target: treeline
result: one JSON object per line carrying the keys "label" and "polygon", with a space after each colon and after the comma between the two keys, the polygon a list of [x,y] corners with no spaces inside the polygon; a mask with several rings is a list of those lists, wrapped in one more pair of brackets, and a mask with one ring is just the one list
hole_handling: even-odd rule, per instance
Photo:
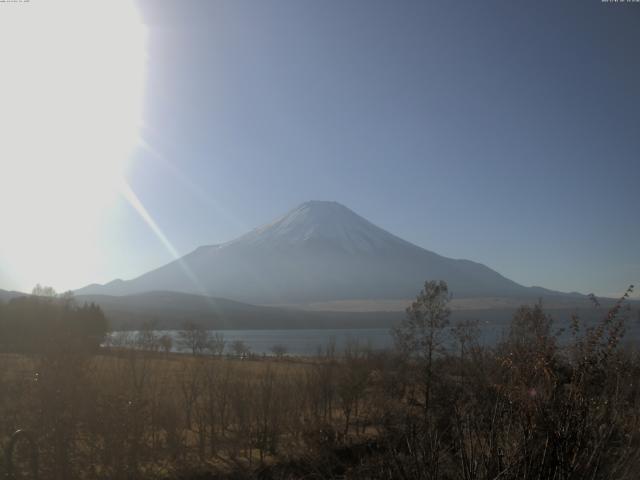
{"label": "treeline", "polygon": [[[108,329],[108,323],[100,307],[94,304],[77,305],[71,294],[57,295],[52,291],[45,290],[47,295],[36,294],[12,299],[5,304],[0,303],[0,351],[5,352],[31,353],[44,352],[59,349],[67,349],[95,351],[104,340]],[[40,289],[33,289],[37,293],[42,293]]]}
{"label": "treeline", "polygon": [[[190,353],[194,356],[210,355],[220,357],[226,352],[227,356],[234,356],[240,358],[248,358],[251,354],[251,348],[243,341],[238,339],[231,342],[226,341],[223,332],[214,332],[205,328],[202,324],[191,321],[184,321],[181,325],[181,329],[175,331],[176,340],[171,334],[157,330],[157,322],[144,322],[138,331],[132,332],[126,330],[115,332],[106,339],[105,347],[118,349],[122,348],[143,350],[149,352],[163,352],[167,354],[173,351]],[[283,357],[287,352],[287,348],[282,345],[273,345],[272,352],[276,357]]]}
{"label": "treeline", "polygon": [[[315,359],[262,360],[231,360],[213,354],[177,355],[155,353],[139,348],[120,348],[99,356],[64,351],[47,354],[29,365],[14,357],[0,357],[0,431],[9,433],[18,426],[28,429],[39,443],[41,478],[64,479],[365,478],[372,479],[543,479],[635,479],[640,468],[640,359],[636,352],[620,348],[625,326],[625,296],[612,309],[602,312],[602,322],[587,327],[576,317],[566,324],[572,342],[559,344],[559,330],[540,304],[522,307],[513,317],[509,331],[497,346],[480,346],[477,323],[449,324],[449,292],[444,282],[428,282],[394,333],[398,349],[379,353],[352,343],[340,354],[330,347]],[[455,343],[444,341],[447,329],[454,331]]]}

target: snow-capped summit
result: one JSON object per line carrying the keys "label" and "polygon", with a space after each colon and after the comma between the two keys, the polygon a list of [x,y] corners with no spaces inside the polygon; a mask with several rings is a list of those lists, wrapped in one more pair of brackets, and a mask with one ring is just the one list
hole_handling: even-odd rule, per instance
{"label": "snow-capped summit", "polygon": [[271,223],[258,228],[225,245],[243,245],[261,247],[288,248],[305,245],[310,245],[332,247],[353,254],[375,253],[408,244],[403,240],[376,226],[340,203],[332,201],[308,201]]}
{"label": "snow-capped summit", "polygon": [[412,299],[427,279],[442,279],[448,281],[451,291],[458,297],[538,296],[558,293],[519,285],[484,265],[471,261],[446,258],[403,240],[373,224],[339,203],[323,201],[311,201],[302,204],[283,216],[236,239],[220,245],[204,246],[177,260],[129,281],[112,282],[103,286],[92,285],[76,292],[80,294],[126,295],[157,290],[202,294],[252,303],[269,304],[299,303],[351,299]]}

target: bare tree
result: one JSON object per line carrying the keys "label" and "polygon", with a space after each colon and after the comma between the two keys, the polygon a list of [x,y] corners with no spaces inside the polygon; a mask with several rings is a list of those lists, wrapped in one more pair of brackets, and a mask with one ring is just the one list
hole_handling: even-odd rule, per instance
{"label": "bare tree", "polygon": [[140,329],[136,334],[135,343],[137,347],[143,350],[153,351],[157,351],[160,347],[158,335],[156,333],[156,321],[148,321],[143,323]]}
{"label": "bare tree", "polygon": [[207,350],[213,355],[218,356],[222,356],[224,352],[226,345],[226,341],[223,334],[217,331],[214,335],[210,335],[207,345]]}
{"label": "bare tree", "polygon": [[203,326],[197,323],[189,321],[186,321],[183,325],[183,329],[178,332],[178,341],[182,349],[190,350],[194,356],[201,354],[208,347],[210,339],[210,334]]}
{"label": "bare tree", "polygon": [[397,347],[402,353],[416,358],[420,363],[422,371],[422,380],[424,388],[424,400],[423,407],[426,415],[428,411],[431,395],[433,375],[433,363],[435,354],[443,351],[443,332],[448,325],[451,312],[449,305],[450,297],[446,281],[426,281],[423,289],[412,304],[406,311],[406,317],[398,326],[393,329],[393,333]]}
{"label": "bare tree", "polygon": [[57,292],[53,287],[49,286],[44,286],[38,283],[32,290],[32,295],[37,296],[53,298],[57,297]]}
{"label": "bare tree", "polygon": [[477,347],[478,343],[477,343],[480,333],[478,322],[477,320],[467,320],[456,323],[452,330],[452,335],[460,350],[460,373],[461,383],[464,384],[465,370],[465,356],[468,351]]}

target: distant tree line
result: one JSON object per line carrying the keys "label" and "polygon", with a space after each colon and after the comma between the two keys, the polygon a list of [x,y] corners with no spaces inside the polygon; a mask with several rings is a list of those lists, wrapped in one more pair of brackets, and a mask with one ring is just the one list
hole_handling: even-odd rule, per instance
{"label": "distant tree line", "polygon": [[26,353],[47,352],[58,349],[95,351],[104,340],[108,329],[108,322],[99,306],[92,304],[77,305],[71,293],[58,295],[51,287],[43,287],[39,285],[34,288],[32,295],[12,299],[5,304],[0,303],[0,350],[4,352],[15,352]]}
{"label": "distant tree line", "polygon": [[[109,347],[124,348],[133,348],[153,352],[161,351],[167,354],[174,350],[181,352],[187,352],[195,356],[209,355],[218,357],[223,355],[227,344],[223,333],[207,330],[202,324],[188,320],[182,323],[182,328],[176,331],[176,340],[166,331],[159,330],[157,321],[144,322],[139,330],[134,332],[124,330],[116,332],[108,338],[107,343]],[[250,351],[243,341],[238,340],[230,344],[231,349],[238,357],[242,354],[248,355]]]}

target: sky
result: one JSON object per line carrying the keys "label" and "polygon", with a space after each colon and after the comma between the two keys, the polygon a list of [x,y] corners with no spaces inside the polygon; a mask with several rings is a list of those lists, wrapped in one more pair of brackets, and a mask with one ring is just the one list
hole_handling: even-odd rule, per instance
{"label": "sky", "polygon": [[[307,200],[335,200],[396,235],[439,254],[481,262],[523,285],[615,296],[640,279],[640,61],[640,3],[604,3],[599,0],[533,1],[327,1],[285,0],[253,1],[139,0],[134,3],[145,42],[122,26],[129,13],[84,20],[85,26],[104,25],[107,46],[126,38],[121,50],[80,52],[75,63],[85,76],[87,54],[101,73],[91,94],[106,101],[95,108],[96,118],[126,97],[128,106],[140,102],[140,112],[123,109],[123,119],[136,117],[137,141],[125,155],[114,149],[109,155],[126,157],[124,172],[128,193],[86,206],[72,185],[84,182],[99,185],[105,168],[75,181],[76,165],[66,177],[70,201],[45,214],[48,219],[70,218],[51,249],[35,208],[27,220],[19,214],[4,228],[13,242],[0,243],[0,289],[30,290],[37,281],[64,290],[117,278],[130,279],[201,246],[228,241],[283,214]],[[99,132],[97,145],[80,159],[91,158],[122,124],[114,112],[112,124],[85,118],[71,126]],[[145,73],[138,101],[122,95],[125,81],[138,82],[139,77],[111,77],[133,70],[142,61]],[[29,250],[57,260],[46,268],[26,254],[26,237]],[[32,190],[28,201],[40,208],[48,204],[41,190]],[[21,213],[21,203],[3,200],[1,209]],[[18,7],[0,4],[0,16],[16,15]],[[80,15],[62,17],[60,22],[84,22]],[[134,45],[143,45],[144,56],[130,56]],[[49,34],[53,41],[67,29],[55,27]],[[12,181],[17,196],[27,183]],[[39,0],[27,4],[37,18]],[[73,48],[86,43],[80,30]],[[15,233],[27,221],[29,235]],[[72,105],[77,103],[73,89],[66,94]],[[22,72],[16,67],[18,96]],[[48,82],[47,75],[37,75],[35,82]],[[57,115],[64,119],[66,108],[58,106]],[[44,107],[35,105],[35,118]]]}

